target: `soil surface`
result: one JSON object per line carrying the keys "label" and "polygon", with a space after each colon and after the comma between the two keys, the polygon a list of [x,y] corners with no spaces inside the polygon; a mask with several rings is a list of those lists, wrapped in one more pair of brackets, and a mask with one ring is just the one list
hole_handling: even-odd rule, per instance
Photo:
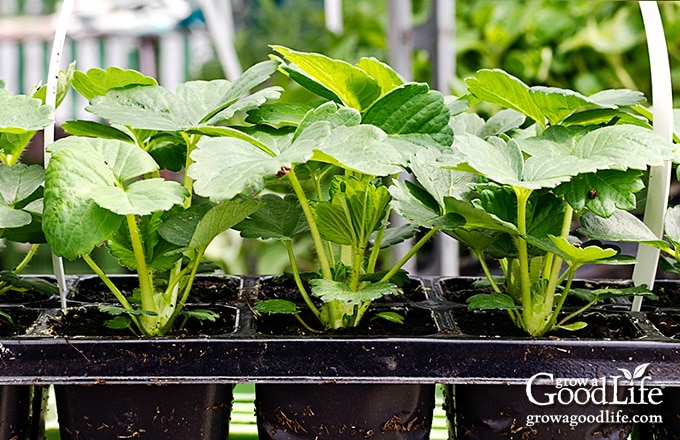
{"label": "soil surface", "polygon": [[[437,333],[437,328],[431,311],[423,308],[404,306],[404,302],[417,302],[427,300],[425,290],[420,282],[416,280],[410,280],[403,288],[403,295],[389,295],[376,300],[364,317],[358,327],[328,331],[323,334],[337,336],[416,336],[433,334]],[[321,330],[318,320],[308,309],[306,305],[302,300],[295,282],[292,278],[281,277],[265,279],[257,288],[258,294],[257,300],[278,299],[284,299],[298,303],[301,317],[311,328]],[[296,318],[292,315],[282,315],[273,314],[257,316],[255,330],[262,335],[307,336],[319,336],[304,329]],[[381,312],[396,312],[405,318],[403,325],[375,316]],[[310,285],[305,281],[305,288],[310,292]],[[316,305],[320,305],[321,301],[315,300]]]}
{"label": "soil surface", "polygon": [[[588,324],[585,328],[575,331],[560,330],[545,336],[552,338],[565,338],[617,340],[631,340],[643,336],[626,314],[609,313],[598,311],[590,311],[580,316],[576,321],[583,321]],[[524,332],[515,326],[507,313],[502,311],[459,310],[453,312],[455,321],[463,334],[484,337],[507,337],[526,338],[527,336]]]}
{"label": "soil surface", "polygon": [[15,308],[3,308],[2,311],[11,317],[11,322],[7,317],[0,315],[0,337],[10,337],[25,334],[27,330],[37,319],[40,311],[36,309],[29,309],[17,307]]}
{"label": "soil surface", "polygon": [[[204,304],[219,304],[239,299],[240,287],[240,282],[239,278],[223,277],[197,277],[194,281],[187,303]],[[73,288],[72,300],[87,303],[117,303],[114,296],[98,277],[81,279]],[[112,281],[124,295],[131,296],[134,289],[138,287],[137,278],[132,276],[122,276],[120,277],[112,277]]]}
{"label": "soil surface", "polygon": [[[273,299],[284,299],[292,301],[299,301],[302,299],[296,284],[293,278],[289,276],[285,277],[264,278],[256,289],[258,293],[258,300]],[[406,284],[401,287],[402,295],[387,295],[375,301],[376,304],[384,303],[389,304],[395,303],[424,301],[427,299],[423,285],[415,279],[411,279]],[[302,280],[306,290],[311,294],[311,289],[308,280]]]}
{"label": "soil surface", "polygon": [[[101,311],[95,306],[69,308],[49,320],[53,331],[57,336],[86,336],[130,338],[137,336],[129,329],[111,329],[106,326],[106,322],[114,317]],[[236,310],[228,307],[210,308],[219,313],[220,317],[214,322],[192,318],[187,321],[185,326],[172,332],[169,336],[177,336],[181,337],[192,336],[211,336],[229,334],[235,332],[236,318]],[[177,326],[182,323],[182,316],[176,322]]]}
{"label": "soil surface", "polygon": [[[371,337],[392,336],[420,336],[436,334],[437,330],[431,311],[413,307],[396,307],[384,308],[376,305],[369,310],[358,327],[328,331],[320,334],[325,336],[352,337],[367,336]],[[281,315],[273,314],[260,316],[256,319],[255,328],[259,334],[269,336],[320,336],[304,329],[293,315]],[[382,311],[387,311],[399,313],[404,317],[404,324],[395,323],[375,316]],[[304,311],[300,314],[306,323],[315,329],[321,329],[314,315],[305,309],[306,304],[300,304],[299,308]]]}

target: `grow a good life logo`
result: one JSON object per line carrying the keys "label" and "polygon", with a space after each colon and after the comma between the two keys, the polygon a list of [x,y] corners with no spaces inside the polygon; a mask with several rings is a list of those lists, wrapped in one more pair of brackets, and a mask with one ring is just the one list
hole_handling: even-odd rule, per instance
{"label": "grow a good life logo", "polygon": [[[536,374],[529,379],[526,386],[526,393],[530,402],[538,406],[561,405],[569,405],[573,404],[582,405],[658,405],[662,403],[663,392],[661,388],[652,386],[651,377],[645,374],[650,363],[646,363],[638,366],[632,371],[622,368],[618,368],[621,374],[596,378],[555,378],[552,373],[541,372]],[[540,391],[536,389],[536,385],[546,385],[551,386],[549,392],[542,387]]]}
{"label": "grow a good life logo", "polygon": [[[650,363],[644,363],[632,369],[618,368],[618,372],[612,375],[595,378],[556,378],[553,373],[544,372],[538,373],[531,377],[526,385],[526,394],[529,401],[536,406],[557,408],[565,407],[565,412],[561,414],[537,414],[527,416],[527,425],[532,426],[537,423],[568,423],[571,427],[583,423],[662,423],[662,415],[651,415],[648,410],[643,414],[633,414],[619,408],[626,407],[630,409],[635,406],[650,406],[661,405],[663,398],[663,389],[653,385],[651,377],[646,373]],[[607,406],[595,414],[567,414],[566,407],[575,406]],[[612,405],[620,409],[611,410]]]}

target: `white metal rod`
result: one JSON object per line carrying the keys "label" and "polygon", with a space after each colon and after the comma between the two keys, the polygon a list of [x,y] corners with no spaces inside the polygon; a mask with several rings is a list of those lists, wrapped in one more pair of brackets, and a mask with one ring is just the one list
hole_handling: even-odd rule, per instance
{"label": "white metal rod", "polygon": [[[656,1],[639,1],[645,30],[650,61],[652,93],[653,127],[655,131],[672,142],[673,122],[672,88],[668,52],[662,21]],[[662,166],[650,168],[647,201],[644,216],[644,223],[659,237],[663,237],[664,220],[669,192],[671,169],[671,164],[669,160]],[[635,285],[646,284],[650,290],[653,286],[658,265],[659,250],[646,245],[639,245],[636,264],[633,273],[633,281]],[[632,311],[639,311],[642,303],[642,297],[636,297],[633,302]]]}
{"label": "white metal rod", "polygon": [[337,34],[341,34],[343,30],[342,0],[324,0],[324,11],[326,28],[331,32]]}
{"label": "white metal rod", "polygon": [[[56,110],[56,103],[58,76],[60,68],[61,56],[63,50],[68,27],[75,0],[64,0],[61,7],[59,18],[56,28],[50,58],[50,62],[48,72],[46,96],[46,104]],[[62,308],[66,308],[66,294],[65,273],[62,259],[52,254],[53,271],[56,277],[60,294]],[[44,129],[44,164],[46,169],[49,162],[49,155],[47,152],[47,147],[54,142],[55,132],[55,123],[53,119],[53,123]]]}
{"label": "white metal rod", "polygon": [[[217,57],[228,80],[233,81],[237,79],[242,73],[242,68],[234,47],[234,27],[231,0],[202,0],[199,3],[204,14],[207,28],[212,40]],[[216,3],[222,1],[222,3]]]}

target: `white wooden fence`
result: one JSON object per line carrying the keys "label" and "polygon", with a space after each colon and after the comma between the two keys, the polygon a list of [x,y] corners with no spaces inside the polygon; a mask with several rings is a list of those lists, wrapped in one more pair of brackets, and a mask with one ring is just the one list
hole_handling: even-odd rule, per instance
{"label": "white wooden fence", "polygon": [[[64,65],[74,61],[79,70],[112,66],[135,69],[154,77],[164,86],[173,89],[178,84],[190,78],[203,63],[214,56],[210,38],[205,28],[174,30],[150,37],[108,34],[104,35],[70,35],[62,56]],[[14,93],[28,93],[36,83],[46,83],[48,59],[53,32],[52,11],[48,10],[41,0],[24,0],[21,5],[18,0],[0,0],[0,78],[4,80],[7,88]],[[56,115],[57,121],[76,118],[91,118],[83,109],[86,103],[71,93],[58,110]]]}

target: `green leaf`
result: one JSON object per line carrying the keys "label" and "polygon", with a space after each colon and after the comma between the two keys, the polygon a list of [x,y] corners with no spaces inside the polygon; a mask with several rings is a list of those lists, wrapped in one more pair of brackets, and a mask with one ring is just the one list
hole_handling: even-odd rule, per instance
{"label": "green leaf", "polygon": [[[151,210],[160,206],[148,193],[148,187],[134,179],[157,170],[157,164],[148,154],[133,144],[114,140],[74,137],[69,137],[60,140],[51,145],[52,158],[45,177],[45,204],[43,218],[45,234],[55,253],[70,259],[90,253],[94,247],[105,241],[118,229],[123,217],[98,205],[95,199],[102,197],[106,200],[106,205],[113,208],[113,204],[104,194],[111,196],[111,188],[117,188],[127,182],[132,181],[133,197],[128,200],[136,212],[146,210],[143,206],[147,201]],[[173,196],[170,201],[164,198],[162,206],[164,208],[179,200],[179,191],[175,183],[172,187]]]}
{"label": "green leaf", "polygon": [[583,127],[550,127],[540,137],[521,140],[522,150],[536,157],[543,157],[543,160],[562,161],[565,157],[572,156],[582,160],[578,165],[581,174],[603,169],[612,169],[625,170],[630,168],[644,170],[649,166],[658,166],[666,160],[672,158],[674,146],[658,134],[646,128],[632,125],[615,125],[595,129]]}
{"label": "green leaf", "polygon": [[[159,233],[159,229],[165,224],[165,220],[170,214],[163,212],[157,212],[150,215],[141,217],[138,222],[138,229],[144,248],[144,257],[148,267],[163,272],[173,268],[177,260],[181,258],[181,254],[175,252],[178,246],[163,239]],[[123,222],[118,230],[107,242],[107,248],[120,264],[134,271],[137,271],[137,259],[134,252],[127,223]]]}
{"label": "green leaf", "polygon": [[250,141],[229,137],[201,139],[190,157],[194,162],[189,168],[189,176],[195,179],[194,189],[197,194],[215,200],[230,199],[239,194],[255,195],[264,187],[265,178],[277,176],[278,173],[295,164],[304,163],[312,157],[314,148],[318,147],[330,130],[329,124],[321,121],[309,126],[294,139],[290,136],[282,136],[270,137],[274,142],[265,145],[266,151],[255,145],[262,142],[250,136]]}
{"label": "green leaf", "polygon": [[96,192],[92,193],[91,198],[101,207],[120,215],[147,215],[156,211],[165,211],[176,205],[182,204],[188,193],[184,187],[177,182],[164,180],[162,177],[132,182],[125,190],[117,186],[99,187]]}
{"label": "green leaf", "polygon": [[511,310],[520,310],[522,307],[516,305],[513,299],[509,295],[500,293],[493,293],[491,294],[477,294],[470,297],[466,300],[470,309],[477,309],[486,310],[490,309]]}
{"label": "green leaf", "polygon": [[513,109],[526,115],[540,124],[544,124],[545,117],[542,110],[533,100],[528,86],[516,77],[512,76],[501,70],[490,70],[484,69],[477,72],[475,77],[466,79],[467,86],[470,93],[479,99],[500,105],[506,108]]}
{"label": "green leaf", "polygon": [[397,148],[408,152],[405,156],[416,151],[420,146],[437,145],[444,149],[450,147],[453,140],[453,131],[449,125],[450,113],[444,102],[443,96],[438,91],[430,91],[426,84],[405,84],[383,96],[366,111],[363,117],[363,123],[377,126],[386,132]]}
{"label": "green leaf", "polygon": [[390,322],[402,325],[405,323],[405,319],[403,315],[395,312],[380,312],[375,314],[372,320],[379,319],[384,319]]}
{"label": "green leaf", "polygon": [[216,236],[234,226],[242,221],[261,207],[261,203],[255,200],[235,199],[222,202],[209,209],[198,223],[188,246],[188,250],[197,249],[205,249]]}
{"label": "green leaf", "polygon": [[288,127],[297,127],[310,109],[314,108],[305,103],[293,103],[273,102],[275,103],[265,104],[248,112],[246,122],[254,124],[268,125],[275,128]]}
{"label": "green leaf", "polygon": [[226,80],[213,80],[211,81],[190,81],[178,85],[174,93],[160,86],[138,86],[122,89],[115,89],[93,99],[87,110],[113,123],[141,129],[164,131],[184,131],[204,125],[210,125],[231,117],[238,111],[246,111],[257,107],[269,99],[277,98],[280,92],[278,88],[267,88],[253,93],[237,101],[239,94],[232,90],[236,82],[232,83]]}
{"label": "green leaf", "polygon": [[8,321],[11,325],[15,326],[15,324],[11,316],[7,313],[3,311],[0,311],[0,317],[1,317]]}
{"label": "green leaf", "polygon": [[631,107],[642,103],[646,101],[646,99],[643,93],[639,91],[633,91],[625,89],[606,89],[608,90],[603,90],[589,96],[588,99],[601,107],[609,108],[616,107]]}
{"label": "green leaf", "polygon": [[73,76],[72,84],[75,89],[88,100],[92,100],[95,96],[104,96],[108,91],[113,89],[136,85],[157,85],[156,80],[141,73],[133,70],[124,70],[117,67],[110,67],[105,70],[97,68],[90,69],[86,72],[76,71]]}
{"label": "green leaf", "polygon": [[132,322],[131,318],[126,315],[121,315],[116,317],[105,322],[105,326],[110,329],[117,330],[121,330],[131,328]]}
{"label": "green leaf", "polygon": [[442,209],[437,204],[430,194],[412,184],[399,182],[394,182],[390,187],[389,191],[392,198],[391,205],[393,210],[401,216],[405,218],[410,223],[430,229],[454,229],[463,226],[465,222],[462,216],[455,214],[442,214]]}
{"label": "green leaf", "polygon": [[507,233],[513,235],[518,235],[519,232],[517,228],[512,222],[506,221],[495,215],[487,210],[474,205],[470,202],[464,200],[460,200],[452,198],[445,198],[445,204],[446,212],[458,214],[465,219],[464,228],[470,230],[483,230],[501,232]]}
{"label": "green leaf", "polygon": [[[74,75],[76,71],[75,68],[75,62],[71,62],[65,70],[60,70],[58,74],[56,90],[56,107],[59,107],[70,90]],[[41,100],[44,105],[46,101],[47,85],[39,86],[30,96],[33,98],[37,98]]]}
{"label": "green leaf", "polygon": [[[580,171],[580,166],[583,161],[573,156],[566,156],[558,158],[534,156],[524,159],[520,145],[524,140],[509,139],[508,143],[499,138],[491,138],[487,141],[471,135],[463,135],[455,139],[454,146],[463,156],[466,164],[482,175],[496,182],[513,186],[530,189],[550,188],[569,180]],[[442,166],[460,170],[460,159],[454,155],[443,155],[441,159]]]}
{"label": "green leaf", "polygon": [[34,131],[29,131],[22,133],[14,133],[0,132],[0,162],[10,166],[16,165],[18,161],[34,136],[36,132]]}
{"label": "green leaf", "polygon": [[[322,96],[329,98],[329,94],[336,97],[347,106],[360,110],[366,109],[371,104],[380,96],[381,90],[379,83],[362,69],[340,60],[335,60],[320,54],[299,52],[280,46],[270,46],[295,66],[281,66],[295,80],[307,87],[309,82],[313,82],[315,86],[311,91],[317,93],[319,88],[328,90]],[[298,75],[293,75],[297,69]]]}
{"label": "green leaf", "polygon": [[299,310],[296,304],[292,302],[287,300],[277,299],[270,299],[272,300],[259,301],[253,306],[253,310],[259,313],[270,314],[298,314]]}
{"label": "green leaf", "polygon": [[564,237],[561,236],[557,237],[550,234],[549,238],[556,247],[560,256],[571,265],[579,266],[585,264],[590,264],[595,263],[601,260],[605,260],[614,257],[619,253],[615,250],[610,248],[604,248],[592,245],[590,246],[575,246],[568,240]]}
{"label": "green leaf", "polygon": [[8,206],[14,206],[25,200],[35,193],[43,184],[45,172],[41,166],[37,165],[27,165],[19,163],[11,167],[6,165],[0,164],[0,205],[4,204]]}
{"label": "green leaf", "polygon": [[324,122],[328,124],[330,129],[334,129],[342,126],[351,127],[361,124],[361,114],[355,109],[339,106],[333,102],[327,102],[309,110],[300,123],[295,133],[294,139],[304,132],[313,125],[320,122]]}
{"label": "green leaf", "polygon": [[668,239],[672,241],[675,247],[678,247],[677,244],[680,243],[680,205],[675,205],[677,206],[669,207],[666,213],[664,223],[664,232]]}
{"label": "green leaf", "polygon": [[273,194],[265,194],[258,199],[264,203],[264,207],[253,213],[246,219],[235,226],[235,229],[240,230],[242,236],[246,238],[253,238],[287,240],[291,240],[295,237],[308,231],[309,227],[306,221],[304,214],[296,197],[292,195],[288,195],[283,197]]}
{"label": "green leaf", "polygon": [[103,305],[99,306],[99,310],[103,313],[109,314],[115,316],[123,315],[142,316],[156,316],[157,314],[152,311],[137,309],[127,309],[122,307],[116,306]]}
{"label": "green leaf", "polygon": [[0,271],[0,281],[10,284],[13,287],[18,290],[33,290],[45,294],[46,296],[57,295],[59,294],[59,289],[54,283],[42,278],[31,276],[20,276],[9,270]]}
{"label": "green leaf", "polygon": [[576,212],[586,209],[602,217],[607,217],[613,214],[616,209],[633,210],[636,206],[635,194],[645,187],[639,171],[604,170],[597,173],[589,173],[576,176],[569,182],[562,184],[555,189],[555,194],[564,198]]}
{"label": "green leaf", "polygon": [[[396,227],[386,228],[380,243],[380,248],[385,249],[397,244],[401,243],[416,236],[419,229],[417,225],[407,223]],[[371,236],[371,244],[374,245],[377,232],[374,232]]]}
{"label": "green leaf", "polygon": [[52,115],[53,109],[49,106],[44,105],[40,99],[32,98],[22,95],[13,95],[5,89],[0,89],[0,132],[18,134],[38,131],[52,123]]}
{"label": "green leaf", "polygon": [[625,169],[630,168],[641,170],[646,170],[648,166],[659,166],[672,157],[674,145],[654,131],[639,126],[627,125],[617,125],[599,128],[584,135],[575,146],[574,155],[596,161],[602,165],[597,168]]}
{"label": "green leaf", "polygon": [[525,116],[517,111],[510,109],[504,109],[497,112],[485,122],[478,135],[479,137],[486,138],[492,136],[497,136],[513,129],[519,128],[525,121]]}
{"label": "green leaf", "polygon": [[314,151],[313,160],[329,163],[345,169],[374,176],[385,176],[399,173],[401,169],[399,165],[403,156],[388,143],[384,132],[377,128],[369,125],[360,125],[349,127],[342,126],[333,130]]}
{"label": "green leaf", "polygon": [[393,69],[388,65],[372,57],[365,57],[360,59],[356,66],[361,69],[377,81],[380,86],[382,96],[383,95],[396,88],[404,84],[404,79]]}
{"label": "green leaf", "polygon": [[320,233],[325,238],[338,244],[349,245],[359,248],[367,245],[371,233],[380,226],[385,217],[390,198],[387,188],[383,186],[376,186],[367,179],[358,179],[351,176],[338,176],[333,181],[331,187],[331,200],[312,204],[312,211]]}
{"label": "green leaf", "polygon": [[444,206],[444,199],[447,197],[453,197],[461,199],[465,198],[471,191],[471,185],[477,182],[478,178],[475,174],[453,170],[445,169],[438,165],[437,160],[443,155],[437,148],[421,148],[411,158],[409,164],[412,171],[417,180],[429,194],[431,194],[440,206]]}
{"label": "green leaf", "polygon": [[32,216],[28,213],[24,211],[6,206],[0,205],[0,230],[3,228],[16,228],[24,226],[30,224],[32,220]]}
{"label": "green leaf", "polygon": [[102,138],[107,139],[115,139],[123,141],[132,142],[133,140],[128,134],[123,131],[109,125],[94,121],[82,120],[74,120],[65,122],[61,124],[64,131],[72,135]]}
{"label": "green leaf", "polygon": [[312,294],[325,302],[338,301],[344,304],[359,304],[377,299],[387,295],[393,295],[398,293],[398,289],[394,284],[383,282],[371,283],[363,289],[357,292],[352,291],[346,284],[332,280],[322,279],[315,279],[310,281],[312,288]]}
{"label": "green leaf", "polygon": [[481,134],[485,124],[485,122],[483,118],[475,113],[462,113],[454,116],[450,119],[449,124],[452,128],[456,136],[460,136],[466,134],[482,137]]}
{"label": "green leaf", "polygon": [[184,309],[181,313],[183,316],[197,319],[201,321],[205,321],[216,322],[216,320],[220,318],[220,314],[212,310],[204,309],[198,309],[188,310]]}
{"label": "green leaf", "polygon": [[662,249],[668,249],[668,243],[660,239],[640,220],[632,214],[626,211],[620,210],[616,210],[612,216],[605,218],[590,213],[586,213],[580,218],[582,227],[578,231],[592,239],[604,240],[618,242],[635,242],[644,243]]}
{"label": "green leaf", "polygon": [[600,302],[609,299],[636,296],[640,296],[651,299],[657,299],[656,295],[648,289],[646,285],[637,286],[620,288],[603,288],[597,289],[575,288],[570,289],[569,295],[576,297],[583,301],[588,303],[593,302]]}
{"label": "green leaf", "polygon": [[230,199],[241,193],[255,196],[264,186],[265,177],[274,176],[281,168],[282,164],[274,157],[248,142],[240,139],[230,138],[203,138],[191,155],[193,162],[190,166],[188,172],[189,176],[194,179],[194,191],[199,195],[215,200],[223,200]]}
{"label": "green leaf", "polygon": [[573,114],[580,111],[593,108],[614,108],[635,105],[641,102],[643,98],[639,93],[623,90],[612,90],[604,91],[588,97],[571,90],[540,86],[530,87],[517,78],[499,69],[491,70],[484,69],[478,72],[474,77],[466,80],[469,92],[477,98],[521,112],[540,124],[544,127],[546,119],[552,126],[557,125]]}
{"label": "green leaf", "polygon": [[187,247],[191,241],[194,232],[197,226],[203,217],[213,206],[207,203],[193,205],[187,209],[174,209],[166,214],[161,225],[157,228],[161,237],[171,243],[183,248]]}
{"label": "green leaf", "polygon": [[570,331],[577,331],[587,327],[587,323],[582,321],[578,321],[570,323],[566,324],[558,325],[554,328]]}

